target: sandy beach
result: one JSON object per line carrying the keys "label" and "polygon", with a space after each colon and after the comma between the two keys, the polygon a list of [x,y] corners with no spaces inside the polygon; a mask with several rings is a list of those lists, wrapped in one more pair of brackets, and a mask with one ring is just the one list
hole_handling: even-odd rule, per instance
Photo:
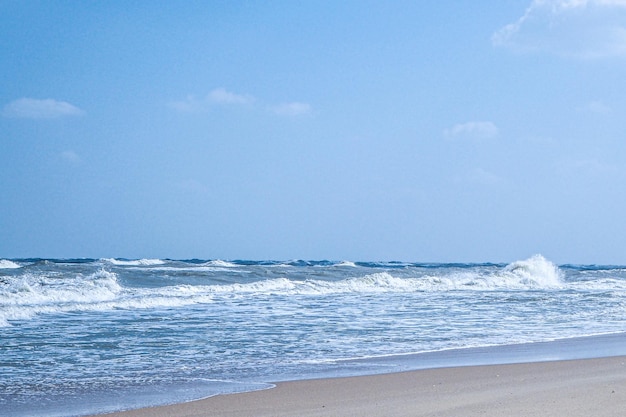
{"label": "sandy beach", "polygon": [[274,389],[218,396],[188,403],[106,414],[110,417],[221,416],[244,417],[289,416],[466,416],[622,416],[626,407],[626,356],[604,358],[500,365],[473,366],[432,369],[367,376],[296,381],[279,383]]}

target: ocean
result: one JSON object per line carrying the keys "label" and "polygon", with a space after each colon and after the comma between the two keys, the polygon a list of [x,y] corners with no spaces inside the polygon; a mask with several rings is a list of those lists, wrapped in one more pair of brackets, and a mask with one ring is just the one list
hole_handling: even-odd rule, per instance
{"label": "ocean", "polygon": [[[222,393],[270,388],[272,381],[375,373],[463,363],[459,358],[490,357],[495,350],[515,346],[542,346],[542,355],[555,349],[548,342],[597,335],[623,335],[626,330],[626,266],[557,265],[538,255],[508,264],[440,264],[403,262],[249,261],[142,259],[0,259],[0,415],[5,417],[38,416],[75,416],[192,400]],[[610,353],[626,354],[621,338]]]}

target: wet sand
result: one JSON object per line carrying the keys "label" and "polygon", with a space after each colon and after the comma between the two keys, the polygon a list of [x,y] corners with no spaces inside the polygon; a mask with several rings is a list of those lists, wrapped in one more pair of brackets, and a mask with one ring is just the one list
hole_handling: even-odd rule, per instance
{"label": "wet sand", "polygon": [[454,367],[355,377],[308,380],[278,383],[275,388],[261,391],[216,396],[193,402],[106,414],[110,417],[186,417],[199,416],[258,417],[281,416],[368,416],[372,417],[409,416],[568,416],[623,416],[626,411],[626,356],[515,364]]}

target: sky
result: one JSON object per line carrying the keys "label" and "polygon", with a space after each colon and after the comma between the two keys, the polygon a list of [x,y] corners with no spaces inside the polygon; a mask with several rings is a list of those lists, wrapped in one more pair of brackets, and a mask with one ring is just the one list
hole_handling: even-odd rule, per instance
{"label": "sky", "polygon": [[287,260],[291,259],[438,262],[510,262],[539,253],[555,263],[626,264],[626,0],[511,0],[492,2],[458,1],[204,1],[166,2],[0,0],[0,258],[51,257]]}

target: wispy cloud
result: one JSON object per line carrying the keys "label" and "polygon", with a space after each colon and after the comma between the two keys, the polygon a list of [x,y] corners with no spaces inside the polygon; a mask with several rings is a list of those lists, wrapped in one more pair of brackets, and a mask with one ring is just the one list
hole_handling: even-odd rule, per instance
{"label": "wispy cloud", "polygon": [[208,93],[205,97],[201,98],[191,95],[187,96],[184,100],[175,101],[168,104],[174,110],[184,113],[199,113],[208,111],[216,106],[250,106],[249,108],[268,111],[279,116],[299,116],[312,114],[312,108],[310,104],[303,102],[288,102],[275,105],[264,103],[252,95],[232,92],[223,88],[216,88]]}
{"label": "wispy cloud", "polygon": [[457,124],[449,128],[445,129],[443,133],[445,137],[449,138],[462,137],[481,139],[495,138],[498,135],[499,131],[496,125],[490,121],[471,121],[469,122]]}
{"label": "wispy cloud", "polygon": [[586,59],[620,56],[626,56],[626,0],[533,0],[520,18],[496,31],[492,36],[493,46],[504,47],[523,52],[544,51],[564,56]]}
{"label": "wispy cloud", "polygon": [[573,175],[581,175],[591,177],[596,177],[613,176],[619,173],[620,169],[615,165],[603,161],[594,157],[588,158],[562,158],[555,163],[556,170],[559,175],[571,177]]}
{"label": "wispy cloud", "polygon": [[603,102],[598,100],[594,100],[586,104],[587,105],[583,107],[583,111],[584,110],[591,113],[600,114],[608,114],[612,112],[612,108]]}
{"label": "wispy cloud", "polygon": [[218,88],[213,90],[208,94],[207,99],[208,101],[219,104],[249,104],[255,101],[254,97],[249,95],[243,94],[239,94],[228,91],[223,88]]}
{"label": "wispy cloud", "polygon": [[78,116],[84,114],[82,110],[68,102],[51,99],[20,98],[9,103],[4,106],[2,112],[2,116],[9,118],[44,119],[52,119],[70,116]]}
{"label": "wispy cloud", "polygon": [[308,103],[298,102],[291,102],[289,103],[285,103],[278,105],[274,106],[270,106],[270,110],[274,113],[278,115],[285,116],[298,116],[307,115],[312,113],[312,108]]}
{"label": "wispy cloud", "polygon": [[204,98],[198,98],[192,95],[187,96],[184,100],[175,101],[170,103],[170,107],[178,111],[191,113],[207,111],[212,107],[218,105],[245,105],[253,103],[255,99],[253,96],[245,94],[236,93],[229,91],[224,88],[216,88],[208,93]]}
{"label": "wispy cloud", "polygon": [[207,105],[203,100],[200,100],[195,97],[189,94],[185,99],[181,100],[174,101],[169,103],[169,107],[179,112],[183,113],[187,113],[196,112],[206,109]]}
{"label": "wispy cloud", "polygon": [[81,162],[82,160],[81,158],[75,151],[71,150],[66,150],[62,152],[61,151],[60,157],[65,161],[72,164],[77,164]]}
{"label": "wispy cloud", "polygon": [[467,171],[463,176],[458,176],[454,179],[456,183],[463,184],[469,184],[481,186],[493,187],[505,185],[507,181],[502,177],[480,167]]}

